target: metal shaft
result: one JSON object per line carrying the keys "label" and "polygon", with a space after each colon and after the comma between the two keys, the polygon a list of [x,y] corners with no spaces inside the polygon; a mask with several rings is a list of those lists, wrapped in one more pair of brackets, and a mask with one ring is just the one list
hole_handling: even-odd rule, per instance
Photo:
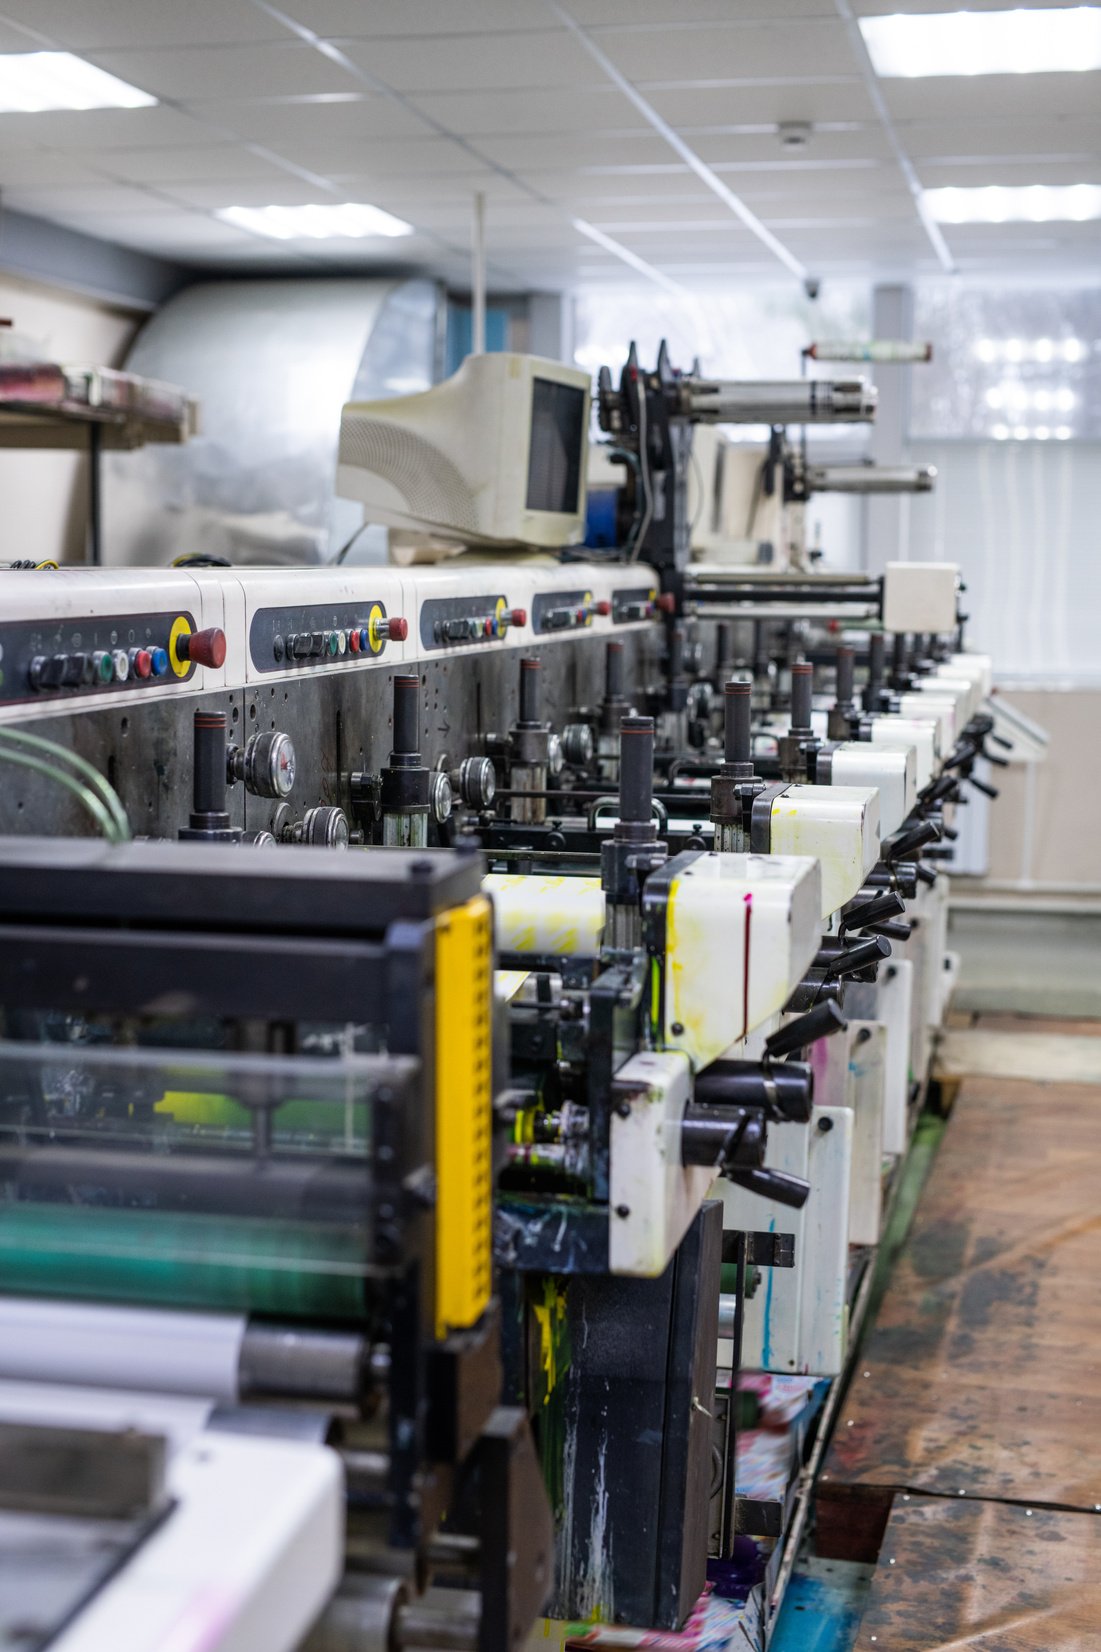
{"label": "metal shaft", "polygon": [[394,699],[393,714],[394,752],[403,755],[419,755],[419,701],[420,679],[418,675],[402,674],[394,678]]}
{"label": "metal shaft", "polygon": [[810,663],[798,662],[791,667],[791,725],[793,729],[810,729],[811,725],[813,667]]}
{"label": "metal shaft", "polygon": [[654,740],[654,722],[653,718],[629,716],[621,720],[620,817],[623,822],[648,823],[651,819]]}
{"label": "metal shaft", "polygon": [[519,721],[524,724],[536,724],[539,720],[539,677],[541,666],[539,658],[529,657],[521,660],[520,683]]}
{"label": "metal shaft", "polygon": [[751,709],[752,683],[742,680],[731,680],[724,685],[724,755],[727,763],[749,763],[751,759]]}

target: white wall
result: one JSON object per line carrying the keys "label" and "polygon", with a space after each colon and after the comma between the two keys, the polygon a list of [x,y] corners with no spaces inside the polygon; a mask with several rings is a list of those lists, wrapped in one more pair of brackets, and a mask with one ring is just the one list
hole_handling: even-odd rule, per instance
{"label": "white wall", "polygon": [[909,556],[914,559],[943,559],[960,563],[967,586],[964,607],[973,617],[967,632],[974,644],[993,655],[997,674],[1047,684],[1101,685],[1101,651],[1097,641],[1101,614],[1101,443],[1083,441],[915,442],[912,458],[938,466],[937,488],[932,498],[912,500],[909,516]]}
{"label": "white wall", "polygon": [[[0,562],[26,557],[83,561],[87,501],[86,480],[87,462],[82,454],[0,449],[0,496],[4,501],[0,519]],[[46,359],[117,367],[143,318],[142,314],[0,273],[0,316],[10,319],[17,334],[31,336],[44,346]]]}

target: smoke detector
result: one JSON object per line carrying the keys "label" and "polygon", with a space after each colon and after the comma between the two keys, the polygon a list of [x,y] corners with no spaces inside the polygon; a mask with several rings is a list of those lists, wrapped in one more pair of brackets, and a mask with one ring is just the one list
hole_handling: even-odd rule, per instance
{"label": "smoke detector", "polygon": [[805,147],[809,143],[813,128],[812,123],[799,121],[780,122],[777,129],[782,146],[788,149],[797,149]]}

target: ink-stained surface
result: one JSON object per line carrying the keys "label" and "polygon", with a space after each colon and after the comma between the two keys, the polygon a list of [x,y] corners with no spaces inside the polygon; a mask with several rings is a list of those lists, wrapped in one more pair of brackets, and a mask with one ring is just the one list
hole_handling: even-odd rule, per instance
{"label": "ink-stained surface", "polygon": [[[819,1487],[820,1509],[837,1531],[860,1524],[861,1510],[876,1502],[884,1515],[892,1489],[1065,1507],[1093,1512],[1101,1497],[1101,1361],[1101,1187],[1097,1158],[1101,1132],[1101,1087],[970,1076],[964,1081],[911,1232],[851,1383]],[[874,1559],[873,1552],[834,1546],[823,1551],[853,1559]]]}
{"label": "ink-stained surface", "polygon": [[[1094,1652],[1101,1636],[1101,1515],[961,1499],[898,1496],[895,1501],[853,1652],[961,1652],[972,1647],[985,1652]],[[1079,1436],[1079,1448],[1086,1449],[1089,1442]]]}

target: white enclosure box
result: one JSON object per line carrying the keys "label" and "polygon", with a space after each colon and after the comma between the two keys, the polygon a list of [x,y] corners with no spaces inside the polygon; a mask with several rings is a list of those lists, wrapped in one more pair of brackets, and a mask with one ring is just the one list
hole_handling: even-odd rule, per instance
{"label": "white enclosure box", "polygon": [[716,1178],[713,1168],[682,1164],[682,1119],[692,1094],[692,1072],[688,1061],[682,1053],[644,1051],[633,1055],[615,1075],[614,1089],[617,1105],[612,1110],[610,1144],[609,1219],[609,1260],[611,1273],[655,1278],[664,1271]]}
{"label": "white enclosure box", "polygon": [[853,741],[839,744],[831,754],[832,784],[865,788],[874,787],[879,793],[880,829],[881,839],[896,832],[915,806],[917,789],[916,776],[916,752],[913,746],[893,748],[864,741]]}
{"label": "white enclosure box", "polygon": [[467,543],[557,547],[582,541],[586,515],[586,469],[591,383],[588,374],[556,362],[512,352],[468,356],[453,377],[420,394],[372,402],[347,403],[342,412],[336,492],[363,505],[367,520]]}
{"label": "white enclosure box", "polygon": [[939,745],[942,756],[946,756],[954,747],[957,733],[956,704],[955,697],[913,691],[898,696],[898,715],[904,718],[932,718],[937,724]]}
{"label": "white enclosure box", "polygon": [[795,1268],[763,1270],[756,1293],[746,1301],[743,1332],[743,1368],[774,1373],[836,1376],[843,1367],[848,1341],[847,1287],[849,1264],[849,1221],[854,1119],[850,1107],[815,1107],[812,1125],[787,1124],[770,1126],[765,1165],[809,1181],[812,1190],[802,1210],[794,1210],[724,1181],[719,1183],[726,1230],[794,1234]]}
{"label": "white enclosure box", "polygon": [[959,672],[977,682],[981,697],[988,697],[992,691],[993,662],[990,655],[965,652],[952,653],[947,663],[947,669]]}
{"label": "white enclosure box", "polygon": [[957,625],[957,595],[960,571],[956,564],[943,562],[896,562],[887,562],[884,575],[883,608],[883,629],[888,632],[944,634],[955,630]]}
{"label": "white enclosure box", "polygon": [[810,1058],[814,1076],[815,1112],[809,1129],[815,1130],[819,1106],[849,1109],[853,1120],[853,1136],[848,1239],[854,1245],[875,1245],[879,1242],[882,1210],[882,1174],[885,1092],[886,1030],[881,1022],[850,1019],[846,1029],[811,1046]]}
{"label": "white enclosure box", "polygon": [[853,898],[880,857],[880,816],[878,792],[872,787],[793,785],[775,798],[771,811],[770,847],[772,854],[814,856],[821,864],[821,918],[827,918]]}
{"label": "white enclosure box", "polygon": [[782,1008],[816,955],[820,934],[821,889],[818,863],[804,854],[787,856],[722,853],[699,854],[660,894],[652,879],[644,894],[644,903],[665,900],[664,1008],[661,1034],[667,1048],[683,1051],[697,1072],[723,1054],[731,1044]]}
{"label": "white enclosure box", "polygon": [[915,756],[915,779],[917,790],[921,791],[930,783],[939,769],[942,751],[939,720],[928,714],[922,717],[907,718],[896,714],[886,714],[870,719],[869,738],[871,744],[878,747],[897,750],[913,749]]}

